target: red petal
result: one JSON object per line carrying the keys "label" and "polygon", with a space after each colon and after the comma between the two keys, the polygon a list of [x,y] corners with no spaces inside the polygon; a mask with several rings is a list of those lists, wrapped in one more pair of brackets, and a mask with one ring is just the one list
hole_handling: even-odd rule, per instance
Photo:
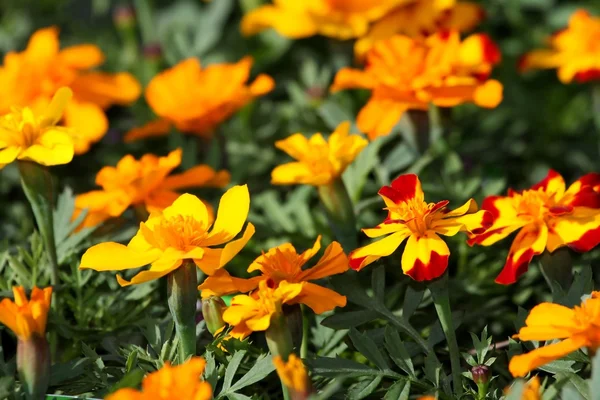
{"label": "red petal", "polygon": [[426,281],[436,279],[444,273],[448,265],[449,255],[441,255],[436,252],[432,252],[430,258],[429,264],[424,264],[421,260],[417,259],[412,269],[406,272],[411,278],[417,281]]}
{"label": "red petal", "polygon": [[418,188],[420,184],[418,177],[414,174],[407,174],[400,176],[393,181],[392,180],[391,186],[385,186],[380,189],[378,193],[388,198],[397,204],[408,201],[416,196]]}
{"label": "red petal", "polygon": [[527,271],[529,263],[530,263],[534,255],[534,251],[531,249],[529,249],[525,252],[524,252],[518,260],[513,260],[513,254],[511,253],[508,255],[506,263],[503,269],[494,282],[505,285],[512,284],[516,282],[517,278]]}
{"label": "red petal", "polygon": [[596,228],[587,232],[578,240],[574,242],[568,244],[569,247],[574,250],[580,252],[586,252],[591,250],[595,247],[600,243],[600,227]]}

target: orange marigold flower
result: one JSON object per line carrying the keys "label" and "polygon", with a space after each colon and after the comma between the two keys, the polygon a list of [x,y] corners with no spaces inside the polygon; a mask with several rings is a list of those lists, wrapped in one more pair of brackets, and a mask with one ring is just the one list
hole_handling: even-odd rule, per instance
{"label": "orange marigold flower", "polygon": [[225,269],[217,271],[214,275],[207,278],[198,288],[202,293],[202,297],[219,296],[235,293],[244,293],[251,292],[259,286],[260,282],[265,281],[269,287],[277,287],[281,282],[294,283],[303,283],[302,290],[290,303],[294,304],[298,303],[305,304],[318,314],[331,310],[336,307],[345,307],[347,298],[334,291],[310,282],[316,280],[345,272],[349,267],[347,258],[338,242],[331,243],[326,249],[323,255],[312,268],[304,268],[305,264],[318,253],[321,247],[319,235],[313,247],[299,254],[291,243],[286,243],[273,248],[259,256],[248,268],[248,272],[260,271],[261,275],[247,279],[231,277]]}
{"label": "orange marigold flower", "polygon": [[38,30],[31,36],[27,48],[22,52],[8,52],[4,58],[4,63],[0,68],[0,85],[2,92],[0,99],[0,114],[8,112],[12,106],[32,107],[35,111],[47,105],[52,97],[60,87],[67,86],[74,92],[73,100],[65,107],[64,122],[67,127],[73,128],[72,133],[75,144],[75,153],[80,154],[88,151],[91,144],[101,139],[108,129],[108,122],[104,110],[115,104],[125,105],[134,102],[141,94],[141,85],[131,74],[125,73],[110,74],[91,70],[104,62],[104,54],[97,46],[89,44],[77,45],[61,49],[58,37],[59,31],[55,26]]}
{"label": "orange marigold flower", "polygon": [[578,10],[570,18],[568,27],[552,36],[548,41],[553,50],[536,50],[525,55],[520,62],[521,70],[538,69],[557,69],[558,77],[562,83],[569,83],[574,79],[579,82],[584,82],[600,79],[600,18],[591,16],[586,10]]}
{"label": "orange marigold flower", "polygon": [[490,196],[483,201],[482,208],[493,215],[493,224],[485,233],[476,235],[469,240],[469,244],[491,245],[506,237],[513,232],[520,229],[511,246],[504,268],[496,279],[496,283],[507,284],[514,283],[520,275],[527,271],[528,266],[534,256],[540,254],[545,250],[552,252],[563,246],[568,246],[576,251],[585,252],[595,247],[600,241],[600,194],[593,189],[600,183],[600,174],[594,173],[588,174],[576,181],[567,189],[563,177],[551,169],[546,178],[528,190],[518,191],[509,190],[508,196]]}
{"label": "orange marigold flower", "polygon": [[[542,400],[541,389],[541,385],[538,376],[535,376],[531,379],[525,383],[521,396],[521,400]],[[510,387],[505,390],[505,394],[509,394],[511,390]]]}
{"label": "orange marigold flower", "polygon": [[168,362],[159,370],[149,374],[143,379],[141,391],[130,388],[121,389],[106,397],[106,400],[154,400],[158,398],[162,400],[208,400],[212,399],[212,389],[210,383],[200,380],[205,367],[205,360],[200,357],[194,357],[183,364],[176,366],[171,366]]}
{"label": "orange marigold flower", "polygon": [[370,139],[389,134],[404,112],[410,109],[426,110],[431,103],[441,107],[451,107],[467,102],[472,102],[482,107],[495,108],[502,99],[502,85],[496,80],[488,79],[493,66],[500,61],[500,53],[497,47],[485,34],[473,34],[461,42],[459,32],[449,31],[435,34],[424,40],[410,38],[406,36],[398,35],[376,43],[368,53],[366,66],[363,71],[345,67],[337,73],[331,91],[351,88],[371,89],[371,98],[358,114],[357,119],[358,127],[369,135]]}
{"label": "orange marigold flower", "polygon": [[418,400],[436,400],[435,396],[427,395],[426,396],[422,396],[417,399]]}
{"label": "orange marigold flower", "polygon": [[440,31],[455,30],[463,32],[473,29],[484,17],[484,12],[480,5],[472,2],[460,2],[453,0],[419,0],[399,7],[375,23],[366,35],[357,40],[354,48],[357,59],[362,59],[377,41],[387,39],[397,34],[402,34],[414,38],[423,38]]}
{"label": "orange marigold flower", "polygon": [[63,87],[56,92],[50,104],[45,108],[44,112],[37,115],[28,107],[22,108],[13,108],[12,112],[0,117],[0,168],[16,160],[29,160],[45,166],[67,164],[72,160],[74,152],[74,144],[68,128],[56,126],[62,117],[64,110],[72,96],[71,90]]}
{"label": "orange marigold flower", "polygon": [[41,337],[45,336],[47,316],[50,307],[52,292],[52,287],[41,289],[34,287],[31,293],[30,301],[28,300],[23,287],[13,287],[14,301],[6,298],[0,302],[0,322],[7,326],[20,340],[26,341],[34,335]]}
{"label": "orange marigold flower", "polygon": [[[81,269],[89,268],[97,271],[122,270],[138,268],[150,264],[149,270],[140,272],[128,281],[117,275],[117,280],[121,286],[141,283],[160,278],[180,267],[185,260],[192,260],[205,274],[210,275],[230,261],[245,245],[254,233],[254,226],[249,223],[241,239],[233,240],[243,228],[248,214],[250,201],[247,185],[232,187],[222,196],[214,225],[210,222],[207,208],[201,200],[191,194],[183,194],[168,207],[163,210],[152,213],[146,222],[140,224],[140,229],[127,246],[113,242],[103,243],[93,246],[84,253],[80,265]],[[223,244],[224,248],[213,248]]]}
{"label": "orange marigold flower", "polygon": [[303,38],[319,34],[343,40],[363,36],[367,31],[371,23],[377,20],[398,6],[413,1],[411,0],[308,0],[304,1],[286,0],[274,0],[274,4],[261,6],[245,15],[241,24],[241,30],[244,35],[253,35],[267,29],[272,28],[283,36],[291,38]]}
{"label": "orange marigold flower", "polygon": [[298,161],[278,166],[272,172],[272,184],[294,184],[327,185],[340,176],[368,143],[365,139],[357,135],[349,135],[350,122],[342,122],[326,141],[320,133],[313,134],[310,139],[299,133],[293,135],[284,140],[276,141],[275,146],[284,151]]}
{"label": "orange marigold flower", "polygon": [[257,331],[265,331],[271,326],[271,318],[282,315],[282,305],[287,304],[291,304],[301,293],[305,283],[290,283],[282,280],[275,288],[269,287],[267,280],[260,280],[257,289],[250,295],[237,295],[231,300],[231,304],[223,314],[223,320],[235,328],[228,334],[240,340]]}
{"label": "orange marigold flower", "polygon": [[306,399],[310,392],[311,386],[307,371],[301,359],[294,354],[290,354],[287,361],[285,361],[278,355],[273,357],[273,362],[276,368],[277,373],[281,381],[289,391],[292,399]]}
{"label": "orange marigold flower", "polygon": [[[176,191],[180,189],[198,187],[224,187],[229,183],[230,175],[227,171],[216,171],[206,165],[198,165],[180,174],[168,175],[181,164],[181,149],[170,152],[167,157],[160,157],[150,154],[145,154],[139,161],[129,154],[121,159],[115,167],[103,167],[96,176],[96,182],[102,189],[78,195],[75,201],[75,218],[86,208],[88,212],[81,226],[85,227],[94,226],[110,218],[120,217],[129,207],[141,205],[149,212],[162,210],[173,203],[180,196]],[[209,204],[205,203],[209,214],[209,220],[213,220],[213,211]]]}
{"label": "orange marigold flower", "polygon": [[443,274],[447,267],[450,252],[448,246],[438,235],[453,236],[462,231],[471,234],[484,231],[491,222],[491,215],[486,211],[477,211],[477,204],[471,199],[454,211],[447,208],[449,201],[445,200],[437,203],[426,203],[420,181],[415,174],[407,174],[396,178],[390,186],[385,186],[380,189],[379,194],[385,202],[388,215],[385,221],[374,228],[362,230],[366,235],[372,238],[388,235],[387,237],[351,252],[349,256],[351,269],[359,270],[382,257],[391,255],[407,237],[408,239],[401,261],[403,272],[418,281],[435,279]]}
{"label": "orange marigold flower", "polygon": [[271,91],[275,85],[272,78],[261,73],[252,83],[248,84],[249,75],[253,62],[253,58],[248,56],[234,64],[214,64],[202,69],[199,61],[194,58],[187,59],[159,74],[152,79],[145,91],[146,100],[152,109],[161,118],[129,131],[125,136],[125,141],[129,142],[143,138],[167,135],[172,126],[185,133],[189,133],[210,137],[217,126],[255,98]]}
{"label": "orange marigold flower", "polygon": [[526,325],[513,337],[525,341],[548,341],[556,339],[564,339],[559,342],[540,347],[526,354],[514,356],[509,362],[509,370],[514,377],[523,377],[533,370],[550,362],[561,358],[583,347],[594,353],[600,345],[600,299],[593,298],[582,301],[581,306],[576,306],[572,309],[561,305],[550,303],[542,303],[533,308],[526,320]]}

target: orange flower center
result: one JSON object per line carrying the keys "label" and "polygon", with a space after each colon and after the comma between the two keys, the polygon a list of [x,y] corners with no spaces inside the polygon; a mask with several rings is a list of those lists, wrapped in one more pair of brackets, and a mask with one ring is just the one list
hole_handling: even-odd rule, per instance
{"label": "orange flower center", "polygon": [[402,221],[413,232],[420,235],[424,235],[428,231],[435,214],[431,212],[437,204],[435,203],[427,203],[418,199],[411,199],[388,209],[391,213],[391,219]]}
{"label": "orange flower center", "polygon": [[598,309],[597,307],[586,307],[587,305],[585,301],[582,306],[574,306],[575,319],[577,326],[577,331],[584,333],[588,341],[587,347],[592,349],[594,352],[600,345],[600,317],[597,313]]}
{"label": "orange flower center", "polygon": [[198,247],[207,235],[208,226],[203,222],[201,222],[188,215],[176,215],[169,218],[162,219],[152,230],[145,225],[142,225],[142,232],[146,240],[157,248],[164,250],[168,248],[173,248],[185,251],[192,247]]}
{"label": "orange flower center", "polygon": [[306,154],[304,159],[302,160],[308,167],[313,173],[318,174],[333,170],[333,167],[329,159],[329,146],[326,144],[319,145],[312,145],[310,152]]}
{"label": "orange flower center", "polygon": [[519,194],[514,195],[515,206],[518,217],[528,216],[537,221],[542,221],[547,220],[557,214],[563,215],[572,212],[569,208],[560,206],[556,201],[553,195],[546,192],[541,189],[535,190],[526,190]]}
{"label": "orange flower center", "polygon": [[295,282],[294,278],[301,270],[301,268],[304,263],[304,259],[294,252],[277,249],[274,254],[264,256],[264,261],[260,262],[264,274],[269,276],[276,284],[283,280],[290,282]]}

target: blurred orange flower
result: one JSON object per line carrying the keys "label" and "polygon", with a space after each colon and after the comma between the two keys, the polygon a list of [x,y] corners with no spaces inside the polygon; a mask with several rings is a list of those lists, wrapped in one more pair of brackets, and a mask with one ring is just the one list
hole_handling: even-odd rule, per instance
{"label": "blurred orange flower", "polygon": [[8,112],[12,106],[30,107],[34,110],[39,110],[46,106],[60,87],[67,86],[74,92],[73,100],[65,107],[64,122],[67,127],[73,128],[72,133],[75,145],[75,153],[79,154],[87,152],[91,144],[101,139],[108,129],[108,122],[104,110],[115,104],[125,105],[134,102],[141,94],[141,86],[131,74],[125,73],[111,74],[89,70],[103,63],[104,55],[98,47],[90,44],[76,45],[60,50],[58,35],[59,31],[55,26],[38,30],[31,36],[27,48],[22,52],[9,52],[5,55],[3,64],[0,68],[0,85],[2,92],[0,99],[0,114]]}
{"label": "blurred orange flower", "polygon": [[275,146],[284,151],[298,161],[277,166],[272,172],[272,184],[308,184],[317,186],[330,184],[335,179],[341,176],[346,168],[357,156],[368,143],[364,138],[358,135],[349,135],[350,122],[342,122],[326,141],[320,133],[313,134],[309,140],[299,132],[285,139],[276,142]]}
{"label": "blurred orange flower", "polygon": [[567,189],[563,177],[551,169],[546,178],[529,189],[521,191],[508,190],[508,196],[489,196],[482,204],[482,209],[489,211],[493,216],[493,224],[484,234],[476,235],[469,239],[469,244],[491,245],[505,238],[513,232],[520,229],[513,241],[503,270],[496,279],[496,283],[507,284],[514,283],[519,276],[526,272],[533,256],[541,254],[545,250],[552,252],[561,247],[566,246],[581,252],[591,251],[600,241],[600,194],[593,189],[600,184],[600,174],[596,173],[587,174],[576,181]]}
{"label": "blurred orange flower", "polygon": [[154,400],[158,398],[162,400],[208,400],[212,399],[212,389],[209,383],[201,380],[202,374],[205,368],[206,361],[200,357],[194,357],[183,364],[176,366],[171,366],[168,362],[159,370],[149,374],[142,380],[142,390],[140,391],[130,388],[121,389],[106,397],[106,400]]}
{"label": "blurred orange flower", "polygon": [[[541,400],[542,398],[540,390],[541,386],[538,376],[535,376],[525,383],[523,390],[521,394],[521,400]],[[511,388],[509,387],[505,390],[505,394],[510,394]]]}
{"label": "blurred orange flower", "polygon": [[49,104],[37,115],[28,107],[20,108],[14,107],[11,112],[0,117],[0,169],[16,160],[27,160],[47,166],[66,164],[72,160],[74,152],[74,144],[68,128],[56,126],[61,119],[64,111],[72,97],[72,93],[70,89],[63,87],[58,90]]}
{"label": "blurred orange flower", "polygon": [[584,82],[600,79],[600,18],[591,16],[586,10],[578,10],[571,17],[567,28],[553,35],[549,40],[552,50],[536,50],[525,55],[520,62],[520,67],[523,71],[531,69],[557,69],[559,79],[563,83],[569,83],[574,79],[579,82]]}
{"label": "blurred orange flower", "polygon": [[28,300],[23,287],[13,287],[14,302],[10,299],[5,298],[0,303],[0,322],[7,326],[20,340],[26,341],[34,335],[44,337],[46,329],[47,315],[50,307],[52,292],[52,287],[41,289],[34,287],[31,293],[30,301]]}
{"label": "blurred orange flower", "polygon": [[361,88],[371,90],[371,98],[358,114],[357,119],[358,127],[369,135],[370,139],[389,134],[404,112],[410,109],[426,110],[431,103],[441,107],[451,107],[467,102],[473,102],[481,107],[492,108],[496,107],[502,99],[502,86],[500,82],[489,78],[493,66],[500,61],[500,53],[497,47],[485,34],[473,34],[461,42],[458,31],[436,33],[424,40],[398,35],[386,40],[377,42],[367,55],[367,62],[364,71],[345,67],[338,72],[331,90],[336,91],[349,88]]}
{"label": "blurred orange flower", "polygon": [[285,361],[278,355],[273,357],[273,364],[275,365],[277,373],[281,381],[290,392],[291,399],[307,399],[311,389],[310,388],[311,384],[305,367],[301,359],[294,354],[290,354],[287,361]]}
{"label": "blurred orange flower", "polygon": [[217,125],[230,117],[237,111],[255,98],[271,91],[275,84],[271,77],[261,74],[251,83],[247,84],[253,62],[253,58],[248,56],[234,64],[214,64],[202,69],[199,60],[190,58],[159,74],[152,79],[145,91],[146,100],[152,109],[161,118],[129,131],[125,136],[125,141],[128,142],[144,138],[167,135],[172,126],[185,133],[190,133],[210,137]]}
{"label": "blurred orange flower", "polygon": [[[168,175],[181,164],[181,150],[177,149],[164,158],[149,154],[144,155],[139,161],[129,154],[121,159],[115,167],[103,167],[96,176],[96,184],[103,188],[76,196],[74,219],[86,208],[88,212],[82,223],[82,227],[94,226],[108,219],[118,217],[131,206],[143,206],[149,213],[163,209],[171,205],[179,196],[177,190],[186,188],[203,187],[224,187],[229,183],[230,175],[227,171],[216,171],[206,165],[198,165],[180,174]],[[209,221],[213,219],[212,207],[205,202],[209,215]]]}
{"label": "blurred orange flower", "polygon": [[448,246],[438,235],[453,236],[462,231],[469,233],[485,231],[491,222],[491,215],[486,211],[477,211],[477,204],[471,199],[455,210],[449,210],[447,200],[436,203],[426,203],[420,181],[415,174],[407,174],[396,178],[391,185],[382,187],[379,192],[386,205],[388,216],[384,222],[373,228],[362,230],[366,235],[372,238],[388,235],[387,237],[351,252],[349,256],[351,269],[359,270],[383,257],[391,255],[407,237],[408,239],[401,261],[403,272],[418,281],[431,280],[441,276],[446,270],[450,253]]}
{"label": "blurred orange flower", "polygon": [[358,39],[354,48],[356,57],[362,60],[375,42],[389,38],[397,34],[402,34],[414,38],[424,38],[439,31],[456,30],[462,32],[471,30],[484,18],[484,12],[479,4],[470,2],[461,2],[453,0],[419,0],[399,7],[375,23],[366,35]]}
{"label": "blurred orange flower", "polygon": [[[249,223],[240,239],[233,240],[242,230],[248,215],[250,202],[247,186],[233,186],[222,196],[214,223],[210,222],[207,207],[196,197],[189,194],[183,194],[168,207],[163,210],[152,213],[146,222],[141,223],[139,231],[126,246],[112,242],[98,244],[85,251],[79,269],[93,269],[97,271],[103,271],[135,269],[150,264],[150,268],[137,274],[129,282],[117,274],[117,280],[121,286],[142,283],[160,278],[179,268],[185,260],[192,260],[206,275],[212,275],[237,255],[251,238],[255,231],[254,226]],[[224,244],[222,248],[215,247]]]}
{"label": "blurred orange flower", "polygon": [[338,242],[331,243],[326,249],[324,254],[312,268],[303,268],[308,261],[320,250],[320,235],[311,249],[299,254],[291,243],[286,243],[271,249],[257,258],[248,268],[248,272],[260,271],[261,275],[246,279],[233,277],[224,269],[218,271],[213,275],[207,278],[198,288],[202,293],[202,297],[219,296],[235,293],[247,293],[257,288],[262,281],[266,281],[268,286],[272,288],[277,287],[283,281],[290,283],[304,283],[301,291],[290,304],[298,303],[305,304],[318,314],[331,310],[336,307],[345,307],[347,298],[334,291],[310,282],[316,280],[345,272],[349,267],[347,258]]}
{"label": "blurred orange flower", "polygon": [[301,1],[293,0],[274,0],[273,4],[261,6],[245,15],[241,24],[241,30],[244,35],[253,35],[267,29],[272,28],[283,36],[291,38],[303,38],[319,34],[343,40],[363,36],[367,31],[371,23],[379,19],[396,7],[413,0],[305,0]]}
{"label": "blurred orange flower", "polygon": [[525,341],[549,341],[557,339],[563,339],[562,341],[539,347],[526,354],[518,355],[511,358],[509,365],[509,370],[514,377],[523,377],[533,370],[548,363],[564,357],[581,348],[586,348],[593,353],[600,345],[600,298],[589,298],[582,302],[580,306],[576,306],[572,309],[561,305],[550,303],[542,303],[534,307],[525,321],[526,325],[513,337]]}
{"label": "blurred orange flower", "polygon": [[297,296],[299,296],[305,283],[289,283],[285,281],[281,281],[276,288],[269,287],[267,280],[261,280],[258,285],[258,289],[254,291],[251,295],[236,295],[231,301],[231,305],[227,308],[223,314],[223,320],[234,328],[228,333],[232,337],[242,339],[257,331],[265,331],[271,326],[271,318],[282,315],[282,305],[292,303]]}

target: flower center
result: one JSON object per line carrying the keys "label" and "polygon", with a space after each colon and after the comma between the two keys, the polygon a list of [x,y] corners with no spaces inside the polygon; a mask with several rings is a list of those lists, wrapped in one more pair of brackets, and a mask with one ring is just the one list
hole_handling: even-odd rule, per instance
{"label": "flower center", "polygon": [[277,248],[275,253],[267,256],[265,254],[265,259],[261,264],[264,274],[269,276],[276,284],[283,280],[290,282],[294,282],[294,278],[301,270],[304,260],[296,253],[289,251],[283,251]]}
{"label": "flower center", "polygon": [[429,227],[431,220],[431,211],[436,204],[434,203],[427,203],[418,199],[411,199],[388,209],[391,213],[390,218],[394,221],[404,222],[408,228],[413,232],[421,235],[425,234]]}
{"label": "flower center", "polygon": [[594,352],[600,345],[600,319],[597,313],[597,307],[588,307],[586,302],[581,306],[575,306],[574,309],[576,323],[580,331],[585,332],[589,345]]}
{"label": "flower center", "polygon": [[550,214],[549,211],[551,207],[553,207],[555,202],[553,198],[541,189],[536,190],[527,190],[520,194],[515,194],[515,202],[518,216],[529,216],[536,220],[543,220]]}
{"label": "flower center", "polygon": [[382,3],[381,0],[326,0],[326,1],[332,9],[343,12],[362,12],[367,11],[376,6]]}
{"label": "flower center", "polygon": [[191,216],[187,215],[176,215],[169,218],[163,218],[151,231],[146,225],[142,225],[142,231],[145,239],[156,247],[164,250],[168,248],[173,248],[186,251],[191,247],[198,247],[202,241],[206,238],[208,227],[204,222],[198,221]]}

